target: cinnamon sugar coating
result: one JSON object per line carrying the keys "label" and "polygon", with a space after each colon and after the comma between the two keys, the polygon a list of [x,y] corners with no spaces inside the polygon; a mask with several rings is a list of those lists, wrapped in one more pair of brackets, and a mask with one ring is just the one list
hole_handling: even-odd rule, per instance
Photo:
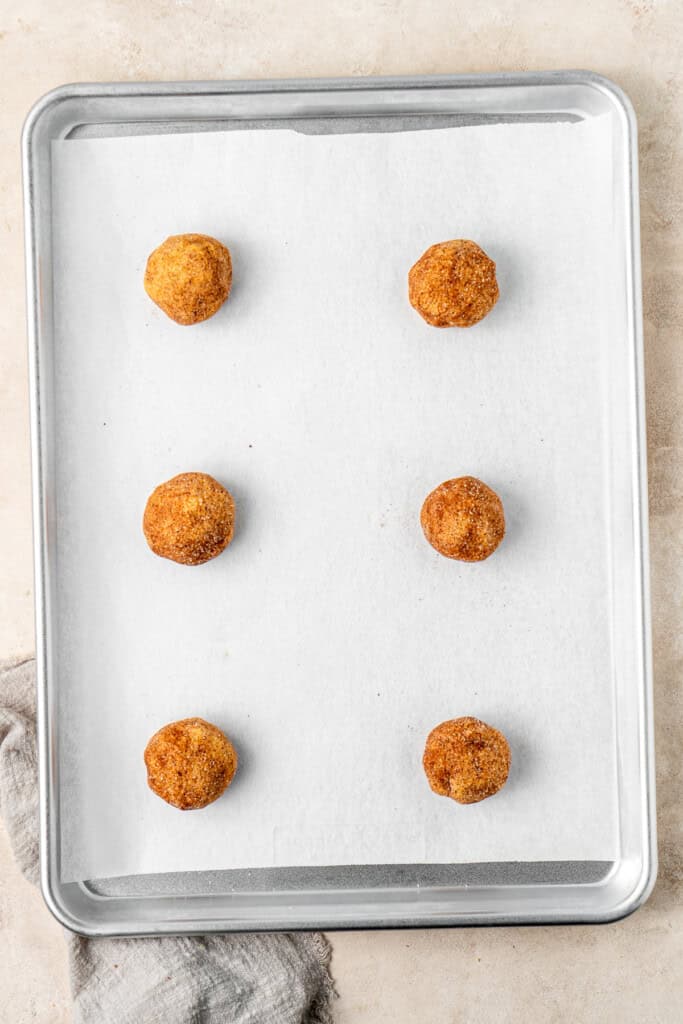
{"label": "cinnamon sugar coating", "polygon": [[501,789],[508,777],[511,760],[510,749],[506,738],[500,731],[473,717],[463,717],[443,722],[432,730],[427,738],[423,759],[423,767],[432,790],[439,795],[446,796],[462,804],[475,803],[493,795]]}
{"label": "cinnamon sugar coating", "polygon": [[469,476],[465,476],[446,481],[433,490],[424,501],[420,516],[423,532],[429,543],[440,553],[447,557],[473,563],[486,559],[495,551],[505,535],[505,520],[502,502],[496,493],[479,479]]}
{"label": "cinnamon sugar coating", "polygon": [[149,546],[155,554],[184,565],[199,565],[215,557],[223,551],[233,537],[235,508],[231,494],[208,474],[193,472],[178,475],[156,487],[148,499],[143,518],[143,530]]}
{"label": "cinnamon sugar coating", "polygon": [[487,315],[498,300],[499,292],[495,270],[495,264],[477,244],[470,240],[456,239],[432,245],[413,266],[409,273],[409,299],[411,304],[427,323],[436,327],[468,327],[477,323]]}
{"label": "cinnamon sugar coating", "polygon": [[216,800],[231,783],[237,768],[238,756],[230,741],[218,727],[200,718],[189,718],[164,725],[150,740],[143,755],[148,775],[148,784],[152,791],[168,803],[182,810],[199,809]]}
{"label": "cinnamon sugar coating", "polygon": [[232,282],[232,265],[230,251],[216,239],[202,234],[192,233],[168,237],[148,258],[144,279],[144,286],[148,295],[171,319],[182,325],[190,325],[206,320],[215,314],[228,297]]}

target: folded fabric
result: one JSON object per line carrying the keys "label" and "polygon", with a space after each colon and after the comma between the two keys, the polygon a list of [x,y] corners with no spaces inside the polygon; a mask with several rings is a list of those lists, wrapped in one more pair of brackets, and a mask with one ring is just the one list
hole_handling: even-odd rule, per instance
{"label": "folded fabric", "polygon": [[[222,1024],[332,1024],[333,987],[329,972],[329,946],[321,934],[245,934],[210,936],[131,939],[86,939],[67,933],[75,1023],[84,1024]],[[37,759],[35,729],[35,660],[0,665],[0,807],[20,869],[35,884],[39,876]]]}

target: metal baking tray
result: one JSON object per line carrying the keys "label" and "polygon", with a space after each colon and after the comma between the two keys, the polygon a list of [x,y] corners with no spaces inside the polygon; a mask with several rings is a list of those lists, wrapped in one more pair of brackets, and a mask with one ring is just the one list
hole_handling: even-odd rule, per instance
{"label": "metal baking tray", "polygon": [[[656,855],[651,688],[646,481],[636,122],[630,103],[618,87],[594,73],[574,72],[305,81],[77,85],[61,87],[42,98],[28,116],[23,137],[33,472],[40,771],[41,886],[49,908],[65,926],[87,935],[132,935],[260,930],[610,921],[630,913],[647,898],[656,876]],[[614,173],[613,216],[622,254],[620,320],[614,331],[611,388],[620,395],[620,410],[608,409],[612,463],[621,467],[618,483],[611,481],[611,619],[620,855],[615,861],[376,866],[215,871],[100,879],[64,884],[60,879],[59,849],[60,819],[54,630],[56,570],[51,484],[55,458],[50,418],[53,352],[51,202],[51,141],[59,139],[286,126],[317,133],[401,130],[411,128],[544,121],[574,121],[602,115],[611,117]]]}

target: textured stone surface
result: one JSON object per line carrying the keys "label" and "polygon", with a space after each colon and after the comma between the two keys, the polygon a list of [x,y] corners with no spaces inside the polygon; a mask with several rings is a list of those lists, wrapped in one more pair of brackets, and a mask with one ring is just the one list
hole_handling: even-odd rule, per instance
{"label": "textured stone surface", "polygon": [[[345,934],[334,937],[339,1024],[382,1024],[432,1020],[450,1024],[521,1021],[644,1024],[675,1021],[683,996],[683,884],[681,788],[683,631],[683,360],[679,346],[683,324],[683,257],[682,232],[683,8],[678,0],[499,0],[491,5],[457,0],[217,0],[94,0],[86,6],[75,0],[2,0],[0,7],[0,66],[4,70],[0,114],[0,379],[0,656],[29,651],[33,644],[29,473],[19,140],[21,122],[32,102],[51,87],[68,81],[428,73],[589,67],[616,79],[632,97],[640,122],[645,315],[660,842],[660,879],[651,901],[630,920],[599,928],[556,928]],[[59,931],[35,892],[17,876],[4,836],[0,836],[0,985],[3,1021],[61,1024],[70,1018],[64,957]]]}

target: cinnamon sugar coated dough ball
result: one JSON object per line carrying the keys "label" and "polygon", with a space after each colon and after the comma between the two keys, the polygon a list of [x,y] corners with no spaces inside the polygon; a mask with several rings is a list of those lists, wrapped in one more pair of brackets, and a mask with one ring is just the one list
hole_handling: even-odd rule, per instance
{"label": "cinnamon sugar coated dough ball", "polygon": [[154,793],[173,806],[182,810],[199,809],[215,801],[231,783],[237,768],[238,756],[230,741],[218,727],[200,718],[189,718],[165,725],[150,739],[144,753],[148,784]]}
{"label": "cinnamon sugar coated dough ball", "polygon": [[499,293],[495,270],[495,264],[477,244],[470,240],[458,239],[432,245],[414,265],[409,272],[409,300],[414,309],[431,325],[437,327],[469,327],[483,319],[498,301]]}
{"label": "cinnamon sugar coated dough ball", "polygon": [[490,556],[497,548],[505,535],[505,520],[502,502],[496,493],[479,479],[469,476],[465,476],[446,481],[433,490],[424,501],[421,511],[421,524],[426,539],[438,552],[447,557],[468,562],[482,561]]}
{"label": "cinnamon sugar coated dough ball", "polygon": [[507,740],[501,732],[474,717],[463,717],[443,722],[432,730],[427,738],[423,759],[423,767],[432,790],[439,795],[446,796],[462,804],[475,803],[493,795],[501,789],[508,777],[511,760],[510,750]]}
{"label": "cinnamon sugar coated dough ball", "polygon": [[215,314],[228,297],[232,282],[232,267],[230,251],[216,239],[202,234],[185,234],[168,237],[148,258],[144,279],[144,286],[148,295],[171,319],[182,325],[190,325],[206,320]]}
{"label": "cinnamon sugar coated dough ball", "polygon": [[150,548],[157,555],[185,565],[199,565],[219,555],[231,541],[234,530],[235,506],[231,494],[208,474],[192,472],[178,475],[156,487],[148,499],[143,518],[143,530]]}

